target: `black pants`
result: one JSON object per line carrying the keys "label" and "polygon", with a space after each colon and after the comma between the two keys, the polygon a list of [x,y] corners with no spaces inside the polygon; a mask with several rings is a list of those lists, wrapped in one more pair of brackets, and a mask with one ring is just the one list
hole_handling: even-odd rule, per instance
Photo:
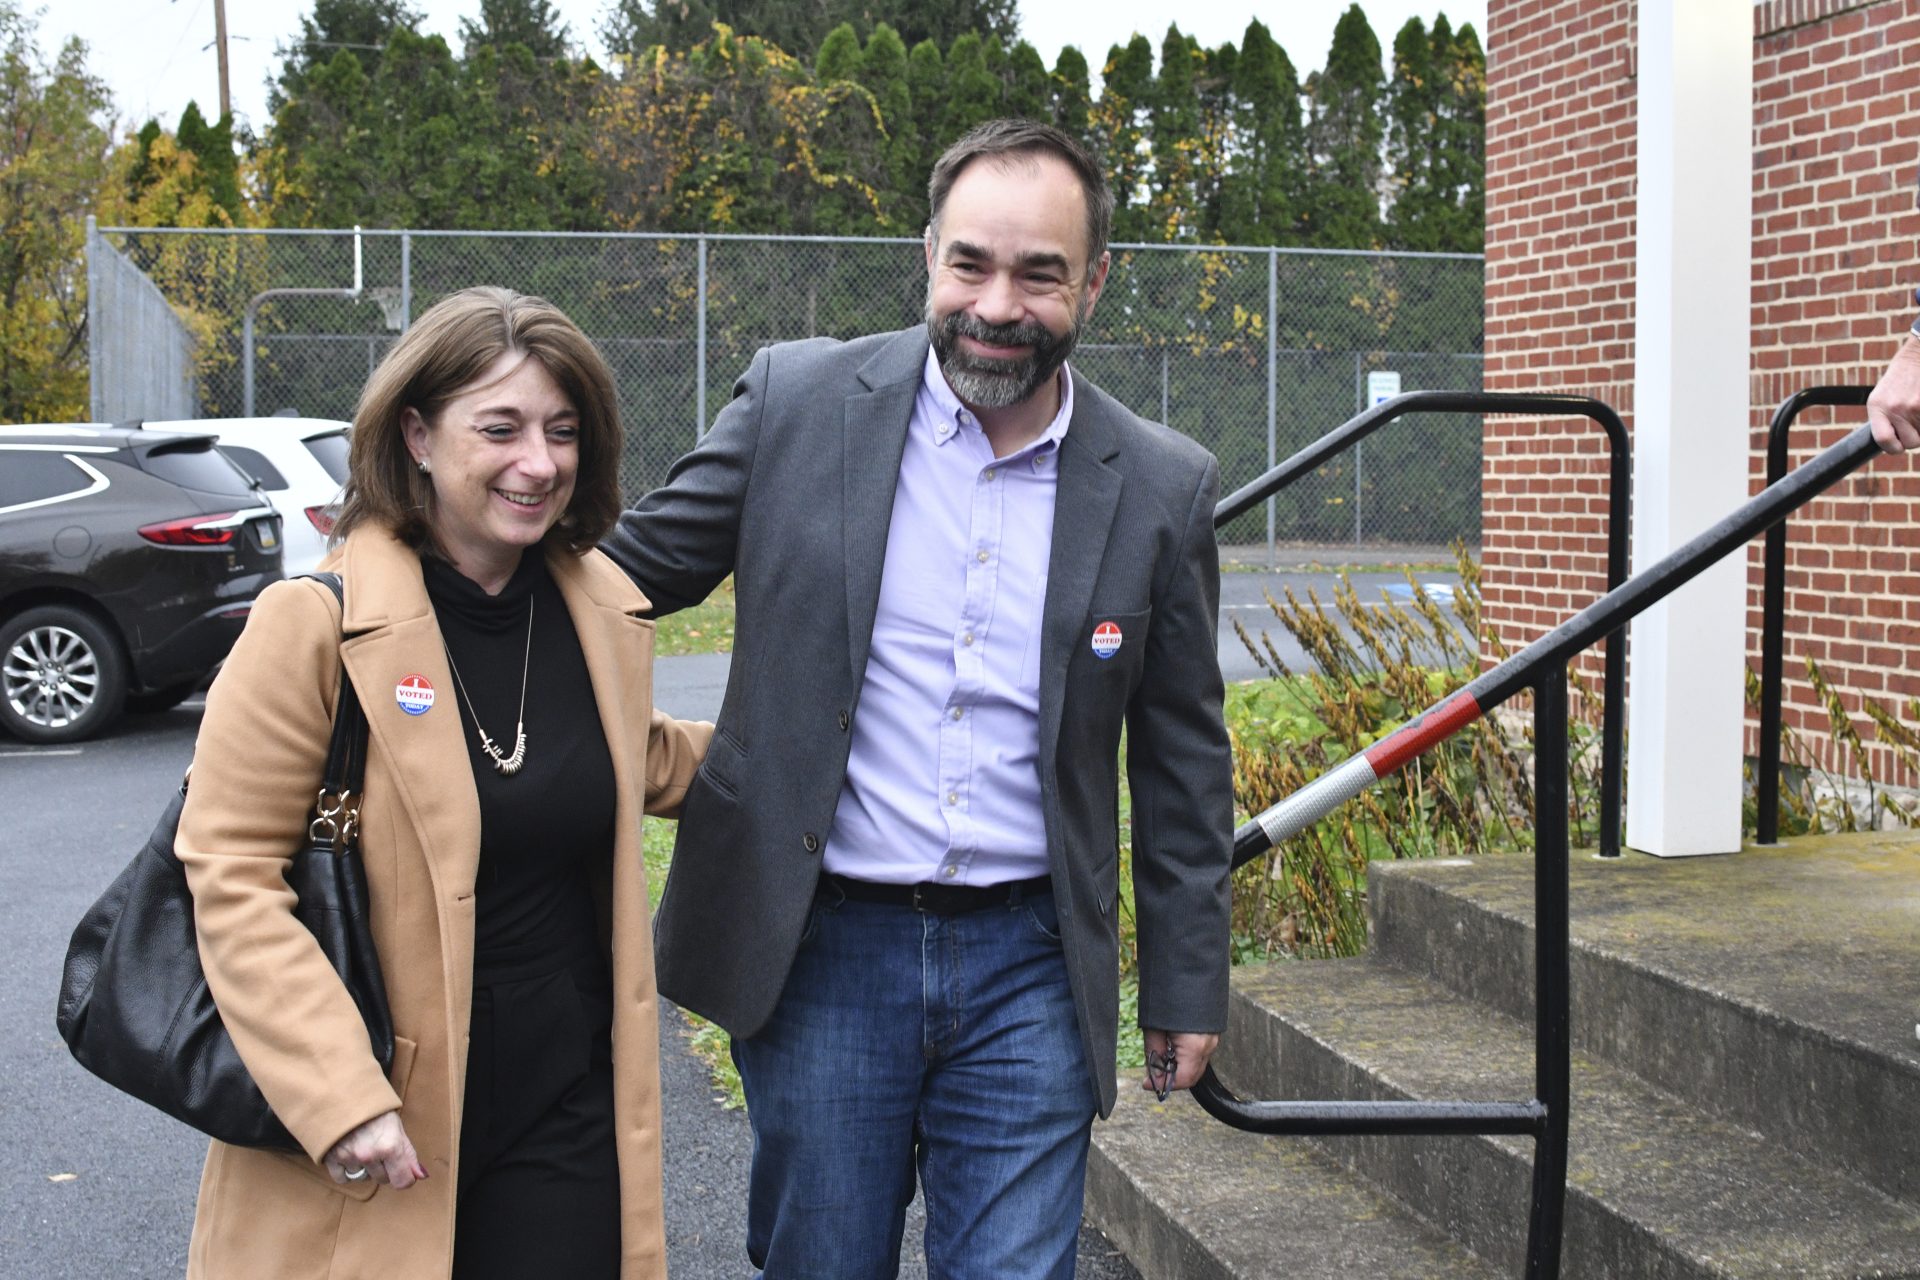
{"label": "black pants", "polygon": [[462,1133],[453,1277],[464,1280],[552,1275],[577,1280],[618,1277],[620,1249],[620,1213],[613,1111],[610,990],[596,964],[537,978],[475,983]]}

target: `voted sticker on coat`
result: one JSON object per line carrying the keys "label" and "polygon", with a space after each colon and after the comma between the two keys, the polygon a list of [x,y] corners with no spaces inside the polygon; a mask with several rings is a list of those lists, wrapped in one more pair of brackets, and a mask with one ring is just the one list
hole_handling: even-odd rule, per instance
{"label": "voted sticker on coat", "polygon": [[400,681],[395,690],[396,700],[400,709],[411,716],[423,715],[434,706],[435,692],[432,685],[423,675],[411,674]]}
{"label": "voted sticker on coat", "polygon": [[1104,621],[1097,625],[1092,634],[1091,646],[1094,653],[1100,659],[1109,659],[1120,649],[1123,637],[1120,628],[1111,621]]}

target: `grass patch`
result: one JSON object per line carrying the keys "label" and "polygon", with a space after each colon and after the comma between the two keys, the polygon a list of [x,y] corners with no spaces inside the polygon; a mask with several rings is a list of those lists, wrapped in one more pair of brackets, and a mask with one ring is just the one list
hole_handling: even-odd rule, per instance
{"label": "grass patch", "polygon": [[655,656],[683,656],[695,654],[730,653],[733,646],[735,619],[735,599],[733,578],[729,575],[703,603],[656,620],[655,641]]}

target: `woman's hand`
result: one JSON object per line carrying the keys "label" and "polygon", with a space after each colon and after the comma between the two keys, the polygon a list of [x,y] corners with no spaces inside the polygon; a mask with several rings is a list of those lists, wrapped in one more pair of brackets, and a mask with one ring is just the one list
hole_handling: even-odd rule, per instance
{"label": "woman's hand", "polygon": [[389,1111],[357,1127],[340,1140],[324,1157],[324,1166],[335,1182],[342,1184],[368,1178],[400,1190],[427,1176],[406,1133],[397,1111]]}

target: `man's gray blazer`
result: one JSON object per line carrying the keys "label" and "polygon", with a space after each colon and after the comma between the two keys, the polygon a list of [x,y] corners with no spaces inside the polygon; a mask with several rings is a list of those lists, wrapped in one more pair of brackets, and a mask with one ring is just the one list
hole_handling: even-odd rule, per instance
{"label": "man's gray blazer", "polygon": [[[924,328],[843,343],[819,338],[760,350],[706,438],[629,513],[603,546],[665,614],[701,601],[732,572],[738,609],[730,677],[710,750],[685,800],[674,860],[656,922],[657,982],[663,995],[747,1038],[771,1016],[802,936],[843,782],[869,650],[899,465],[929,344]],[[1039,688],[1039,772],[1051,871],[1075,1009],[1104,1116],[1114,1106],[1117,1021],[1117,756],[1126,726],[1142,1025],[1173,1031],[1217,1032],[1226,1022],[1232,817],[1231,764],[1216,651],[1218,564],[1212,521],[1219,477],[1213,457],[1187,438],[1136,416],[1075,374],[1073,415],[1060,449]],[[1091,648],[1094,628],[1110,620],[1124,635],[1118,654],[1103,661]]]}

